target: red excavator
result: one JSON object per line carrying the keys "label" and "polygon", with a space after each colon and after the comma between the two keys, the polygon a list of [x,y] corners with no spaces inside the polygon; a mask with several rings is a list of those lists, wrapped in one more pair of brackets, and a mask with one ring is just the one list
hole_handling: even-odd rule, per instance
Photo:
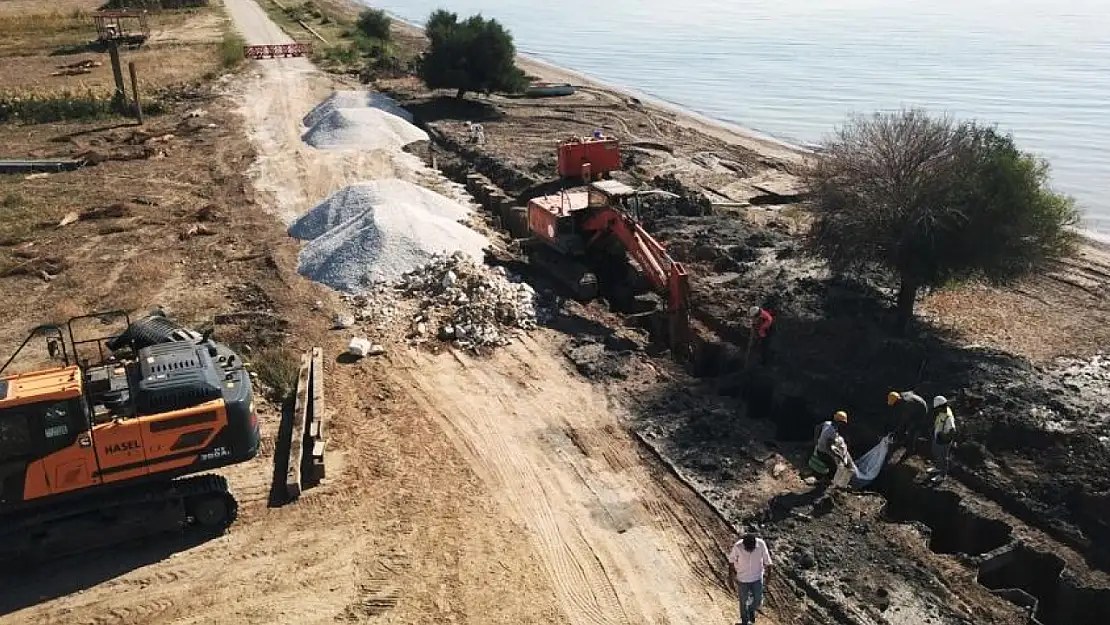
{"label": "red excavator", "polygon": [[676,355],[684,354],[690,345],[689,282],[685,267],[670,257],[663,245],[655,239],[637,222],[641,195],[628,186],[613,179],[591,183],[586,191],[572,191],[530,199],[527,209],[527,222],[531,238],[525,242],[531,264],[541,267],[574,292],[577,298],[587,301],[596,297],[604,290],[617,299],[632,292],[636,278],[629,270],[628,257],[632,259],[654,290],[666,298],[668,341]]}

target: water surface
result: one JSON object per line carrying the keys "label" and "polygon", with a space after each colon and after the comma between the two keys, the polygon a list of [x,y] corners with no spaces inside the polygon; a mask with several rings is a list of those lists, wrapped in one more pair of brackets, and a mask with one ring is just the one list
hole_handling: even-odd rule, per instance
{"label": "water surface", "polygon": [[431,11],[442,6],[465,16],[479,12],[498,19],[513,31],[520,52],[661,98],[714,118],[738,124],[794,143],[818,142],[849,114],[911,106],[992,123],[1013,134],[1023,148],[1045,157],[1052,164],[1054,187],[1075,197],[1084,211],[1087,227],[1110,238],[1110,0],[606,0],[377,0],[370,2],[409,21],[422,22]]}

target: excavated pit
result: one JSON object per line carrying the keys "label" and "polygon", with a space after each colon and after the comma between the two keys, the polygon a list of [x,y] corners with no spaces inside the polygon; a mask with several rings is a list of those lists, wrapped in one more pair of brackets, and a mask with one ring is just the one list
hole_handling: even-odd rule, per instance
{"label": "excavated pit", "polygon": [[1110,622],[1110,589],[1085,586],[1072,575],[1061,558],[1051,553],[1038,551],[1024,544],[1019,544],[994,556],[980,564],[977,581],[998,595],[1027,608],[1031,614],[1031,622],[1043,625],[1103,625]]}
{"label": "excavated pit", "polygon": [[929,527],[929,549],[935,553],[966,556],[970,563],[978,565],[976,581],[998,596],[1026,609],[1031,614],[1031,621],[1043,625],[1104,625],[1110,622],[1110,588],[1084,587],[1067,569],[1063,559],[1048,550],[1038,551],[1014,536],[1013,528],[1001,520],[989,518],[973,510],[957,493],[915,483],[921,471],[908,466],[889,466],[874,486],[887,500],[883,513],[893,522],[915,522]]}
{"label": "excavated pit", "polygon": [[[886,469],[874,486],[887,500],[883,512],[891,522],[911,522],[928,527],[928,548],[938,554],[955,555],[978,572],[976,581],[1002,598],[1029,610],[1031,622],[1047,625],[1110,625],[1110,589],[1084,586],[1076,581],[1059,556],[1035,551],[1015,537],[1011,525],[978,513],[955,493],[929,488],[915,483],[920,473],[915,469],[899,466]],[[691,373],[700,378],[734,377],[735,395],[742,399],[747,417],[773,420],[778,441],[807,441],[812,438],[813,426],[822,418],[808,402],[806,389],[783,388],[757,368],[745,372],[744,362],[750,357],[726,345],[745,345],[747,334],[694,305],[691,315],[721,341],[699,342]],[[457,182],[466,183],[466,174],[476,170],[491,177],[502,188],[514,195],[527,187],[519,173],[500,161],[485,157],[450,140],[433,129],[428,132],[441,147],[460,156],[459,167],[445,168]],[[771,523],[781,520],[792,506],[772,507]],[[854,454],[867,450],[853,449]]]}
{"label": "excavated pit", "polygon": [[1012,528],[1002,521],[986,518],[973,512],[963,505],[960,496],[953,492],[920,487],[913,484],[911,480],[899,476],[911,474],[898,467],[887,470],[887,479],[875,485],[887,499],[883,514],[892,521],[903,523],[916,521],[925,524],[930,530],[928,545],[931,551],[941,554],[963,554],[969,556],[977,556],[989,553],[1010,543],[1012,536]]}

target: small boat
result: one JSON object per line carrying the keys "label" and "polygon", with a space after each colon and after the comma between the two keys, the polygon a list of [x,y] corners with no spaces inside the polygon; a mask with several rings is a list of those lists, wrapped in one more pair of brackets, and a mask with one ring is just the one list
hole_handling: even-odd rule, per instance
{"label": "small boat", "polygon": [[535,82],[526,90],[525,95],[531,97],[544,97],[565,96],[574,94],[577,90],[573,85],[565,83],[557,83]]}

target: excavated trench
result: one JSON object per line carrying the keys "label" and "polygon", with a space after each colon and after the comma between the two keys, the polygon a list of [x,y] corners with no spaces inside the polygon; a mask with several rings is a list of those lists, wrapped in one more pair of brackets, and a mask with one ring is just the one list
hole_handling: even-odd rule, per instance
{"label": "excavated trench", "polygon": [[[928,528],[928,547],[935,553],[957,556],[978,569],[976,581],[999,596],[1027,610],[1033,623],[1041,625],[1110,625],[1110,588],[1083,587],[1066,568],[1063,559],[1050,553],[1038,551],[1014,537],[1012,527],[1001,520],[988,518],[974,511],[955,493],[916,484],[919,470],[904,466],[888,466],[873,487],[887,499],[883,514],[891,521],[898,523],[918,523]],[[782,441],[803,441],[812,438],[812,427],[818,420],[802,393],[776,393],[774,380],[756,371],[744,377],[739,395],[743,397],[748,417],[773,420],[776,426],[776,438]],[[699,377],[710,377],[734,370],[738,357],[737,351],[712,342],[698,342],[692,372]],[[447,150],[460,154],[462,160],[494,179],[502,187],[519,188],[524,180],[505,180],[504,166],[495,162],[479,162],[444,138],[433,135]],[[739,346],[733,329],[695,308],[692,315],[724,339]],[[464,166],[451,171],[453,179],[463,183],[470,168]]]}
{"label": "excavated trench", "polygon": [[895,467],[887,470],[887,477],[875,485],[886,498],[885,515],[889,520],[900,523],[921,522],[930,529],[928,546],[933,552],[941,554],[963,554],[974,557],[994,551],[1010,543],[1012,538],[1012,528],[1002,521],[985,518],[974,513],[962,505],[961,498],[954,492],[907,485],[897,474],[910,472],[901,471],[902,467]]}
{"label": "excavated trench", "polygon": [[1043,552],[1016,538],[1010,525],[1000,520],[986,517],[969,507],[957,493],[917,484],[918,470],[908,466],[889,466],[873,486],[888,499],[883,513],[891,522],[918,522],[928,527],[928,546],[934,553],[964,556],[971,565],[978,567],[976,580],[995,594],[1027,610],[1033,623],[1041,625],[1103,625],[1110,622],[1110,588],[1086,588],[1067,570],[1063,559],[1051,553],[1047,545]]}

